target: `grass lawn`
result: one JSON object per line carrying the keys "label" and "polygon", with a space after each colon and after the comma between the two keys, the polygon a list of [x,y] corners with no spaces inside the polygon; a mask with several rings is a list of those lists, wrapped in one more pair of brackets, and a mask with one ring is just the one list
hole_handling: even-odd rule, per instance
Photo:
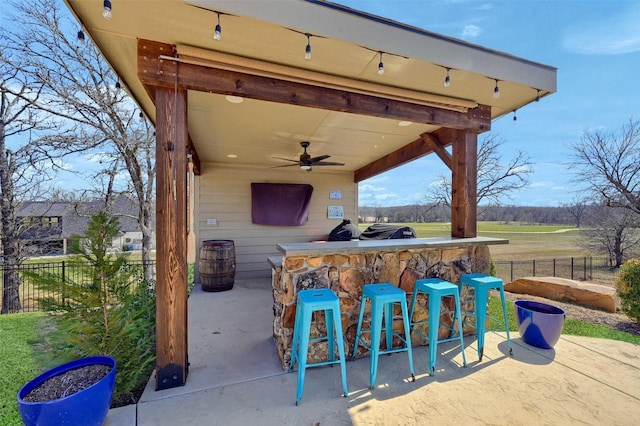
{"label": "grass lawn", "polygon": [[[506,239],[510,243],[503,245],[490,245],[491,256],[495,260],[523,260],[580,257],[591,254],[577,244],[583,231],[570,225],[548,225],[517,223],[491,222],[478,222],[478,236]],[[444,237],[450,237],[451,233],[450,223],[403,223],[395,225],[412,227],[420,238]],[[365,229],[371,224],[358,224],[361,230]]]}
{"label": "grass lawn", "polygon": [[0,366],[0,424],[4,426],[18,426],[23,424],[17,408],[17,393],[22,386],[35,377],[42,371],[33,356],[32,345],[40,340],[39,323],[46,315],[39,313],[22,313],[16,314],[0,315],[0,357],[1,361]]}

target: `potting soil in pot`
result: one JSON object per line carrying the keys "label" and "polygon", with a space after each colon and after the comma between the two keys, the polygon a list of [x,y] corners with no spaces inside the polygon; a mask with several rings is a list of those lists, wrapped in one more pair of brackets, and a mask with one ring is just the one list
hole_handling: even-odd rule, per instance
{"label": "potting soil in pot", "polygon": [[28,393],[22,400],[29,402],[45,402],[65,397],[89,387],[96,383],[107,375],[111,371],[112,367],[108,365],[88,365],[83,367],[77,368],[52,377],[48,379]]}

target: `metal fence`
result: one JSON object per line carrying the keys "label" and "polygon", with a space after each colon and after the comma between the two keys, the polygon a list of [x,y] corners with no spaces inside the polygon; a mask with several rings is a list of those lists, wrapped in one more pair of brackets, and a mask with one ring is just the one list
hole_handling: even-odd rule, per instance
{"label": "metal fence", "polygon": [[580,257],[544,259],[513,261],[494,261],[496,271],[496,275],[506,283],[511,282],[519,278],[540,276],[549,277],[555,277],[581,281],[599,281],[610,282],[614,280],[618,269],[612,266],[608,257],[597,257],[587,256]]}
{"label": "metal fence", "polygon": [[[587,256],[589,257],[579,257],[527,260],[511,261],[494,261],[497,276],[501,278],[506,283],[511,282],[519,278],[541,276],[563,278],[582,281],[601,281],[610,282],[614,280],[617,268],[612,267],[608,258]],[[48,273],[63,277],[72,282],[91,282],[91,274],[85,270],[73,267],[71,262],[61,261],[59,262],[33,263],[23,265],[19,268],[20,280],[19,294],[23,312],[32,312],[40,310],[38,300],[46,297],[61,298],[61,294],[54,291],[46,292],[35,285],[25,272],[31,272],[39,275]],[[140,283],[143,278],[142,269],[143,261],[129,261],[126,266],[135,269],[132,280]],[[0,264],[0,287],[3,287],[3,273],[2,264]],[[155,277],[155,261],[151,266]],[[2,300],[2,294],[0,294],[0,303]]]}
{"label": "metal fence", "polygon": [[[21,265],[18,269],[20,282],[19,291],[19,295],[22,312],[35,312],[40,311],[39,299],[52,298],[58,301],[62,301],[62,293],[58,292],[54,289],[44,290],[38,287],[29,276],[29,272],[35,275],[53,275],[69,282],[81,284],[87,284],[91,283],[93,276],[92,271],[85,268],[79,268],[75,266],[73,262],[65,261],[57,262],[29,263]],[[132,269],[131,283],[136,284],[142,282],[144,277],[143,272],[143,260],[127,260],[126,267]],[[4,289],[4,269],[2,264],[0,264],[0,288]],[[155,263],[153,260],[150,265],[152,269],[152,276],[155,277]],[[0,293],[0,302],[1,304],[3,295]]]}

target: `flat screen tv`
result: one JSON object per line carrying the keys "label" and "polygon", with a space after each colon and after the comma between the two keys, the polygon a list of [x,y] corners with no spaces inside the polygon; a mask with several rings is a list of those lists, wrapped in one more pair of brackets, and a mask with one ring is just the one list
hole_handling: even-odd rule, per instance
{"label": "flat screen tv", "polygon": [[312,185],[306,184],[264,183],[251,183],[252,219],[252,223],[262,225],[285,226],[301,226],[306,224],[308,220],[308,216],[309,206],[313,189]]}

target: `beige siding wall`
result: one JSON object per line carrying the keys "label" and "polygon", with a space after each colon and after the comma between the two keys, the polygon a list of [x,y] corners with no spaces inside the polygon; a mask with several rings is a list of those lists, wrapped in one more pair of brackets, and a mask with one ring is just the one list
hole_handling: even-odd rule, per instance
{"label": "beige siding wall", "polygon": [[[202,165],[202,174],[196,178],[196,209],[196,232],[199,252],[201,242],[205,240],[233,240],[236,254],[236,278],[271,277],[271,270],[266,257],[280,255],[276,248],[276,244],[286,242],[307,242],[313,240],[325,240],[332,229],[341,223],[341,219],[328,219],[327,206],[341,205],[344,209],[344,217],[357,223],[357,184],[353,183],[353,172],[342,173],[326,172],[317,167],[311,172],[304,172],[296,167],[280,168],[249,167],[235,168],[224,165],[207,163]],[[251,182],[262,183],[301,183],[313,185],[308,223],[302,226],[274,226],[256,225],[251,222]],[[330,200],[329,195],[331,190],[341,190],[342,200]],[[206,224],[208,219],[216,219],[216,226]],[[196,281],[200,280],[196,269]]]}

